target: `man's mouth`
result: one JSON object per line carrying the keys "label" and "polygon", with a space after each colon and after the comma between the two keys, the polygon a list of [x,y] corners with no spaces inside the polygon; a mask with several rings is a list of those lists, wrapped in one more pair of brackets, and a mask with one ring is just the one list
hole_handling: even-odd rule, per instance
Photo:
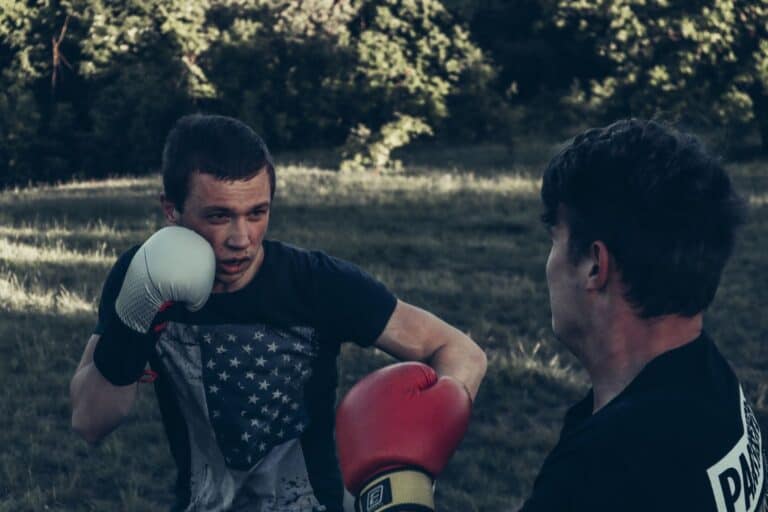
{"label": "man's mouth", "polygon": [[236,274],[240,272],[246,268],[251,259],[249,258],[237,258],[233,259],[228,259],[219,261],[219,266],[223,273],[228,274]]}

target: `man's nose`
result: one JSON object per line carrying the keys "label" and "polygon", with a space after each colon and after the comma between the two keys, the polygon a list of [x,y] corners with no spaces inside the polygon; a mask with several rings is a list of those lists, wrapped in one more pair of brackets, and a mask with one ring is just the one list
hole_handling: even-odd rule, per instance
{"label": "man's nose", "polygon": [[243,249],[248,247],[250,243],[247,227],[246,219],[242,218],[235,218],[230,224],[230,228],[226,242],[229,247],[237,249]]}

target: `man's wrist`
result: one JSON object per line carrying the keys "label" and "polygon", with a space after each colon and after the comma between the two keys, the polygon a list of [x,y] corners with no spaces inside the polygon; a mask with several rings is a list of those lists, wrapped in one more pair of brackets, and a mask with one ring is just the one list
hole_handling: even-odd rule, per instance
{"label": "man's wrist", "polygon": [[106,327],[94,349],[93,360],[94,364],[105,379],[115,386],[124,386],[135,383],[143,376],[146,365],[156,342],[157,336],[154,332],[146,333],[140,333],[131,329],[123,324],[115,314]]}

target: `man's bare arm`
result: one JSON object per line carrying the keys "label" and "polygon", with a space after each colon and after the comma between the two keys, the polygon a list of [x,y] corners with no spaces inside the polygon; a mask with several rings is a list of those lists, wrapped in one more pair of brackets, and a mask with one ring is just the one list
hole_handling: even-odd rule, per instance
{"label": "man's bare arm", "polygon": [[377,347],[399,359],[423,361],[433,367],[440,375],[451,376],[463,383],[474,400],[487,368],[487,360],[484,352],[473,340],[463,333],[427,311],[398,300],[396,307],[382,334],[376,342]]}
{"label": "man's bare arm", "polygon": [[72,406],[72,416],[71,421],[72,429],[90,443],[94,444],[100,441],[120,424],[130,412],[136,399],[138,386],[136,383],[125,386],[115,386],[103,377],[93,362],[93,353],[100,336],[94,335],[89,339],[78,367],[70,383],[70,398]]}

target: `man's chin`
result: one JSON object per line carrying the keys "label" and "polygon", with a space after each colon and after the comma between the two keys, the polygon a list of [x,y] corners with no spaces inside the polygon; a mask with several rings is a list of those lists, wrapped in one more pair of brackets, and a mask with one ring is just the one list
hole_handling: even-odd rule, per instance
{"label": "man's chin", "polygon": [[222,269],[217,269],[215,276],[214,288],[214,292],[235,291],[245,286],[249,280],[248,276],[251,266],[249,265],[235,272]]}

